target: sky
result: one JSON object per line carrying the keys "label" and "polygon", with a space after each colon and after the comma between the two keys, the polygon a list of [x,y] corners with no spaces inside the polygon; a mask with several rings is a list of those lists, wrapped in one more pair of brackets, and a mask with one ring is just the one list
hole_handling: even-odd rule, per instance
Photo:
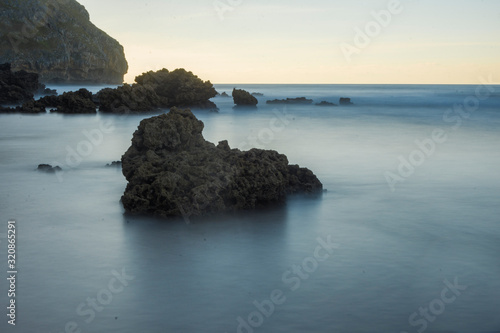
{"label": "sky", "polygon": [[132,83],[137,75],[150,70],[185,68],[203,79],[216,83],[385,84],[477,84],[482,78],[493,77],[494,82],[500,82],[500,0],[490,0],[266,0],[78,0],[89,11],[92,22],[122,44],[129,64],[129,72],[125,77],[125,82]]}

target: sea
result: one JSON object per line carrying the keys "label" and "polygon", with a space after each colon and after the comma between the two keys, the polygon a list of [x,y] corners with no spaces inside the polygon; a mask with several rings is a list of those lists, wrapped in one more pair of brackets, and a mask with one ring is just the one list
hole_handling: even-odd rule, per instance
{"label": "sea", "polygon": [[[233,87],[261,94],[256,108],[235,107],[232,98],[218,96],[213,99],[220,111],[192,110],[204,124],[203,138],[214,143],[227,139],[232,149],[268,148],[287,155],[289,162],[311,169],[323,183],[325,191],[317,196],[290,196],[285,205],[198,220],[187,217],[168,220],[126,215],[120,201],[127,182],[118,166],[106,166],[124,155],[141,120],[169,110],[142,114],[120,115],[0,114],[0,266],[0,332],[96,332],[117,333],[156,332],[280,332],[489,333],[500,332],[500,87],[485,80],[480,85],[256,85],[234,84],[214,85],[218,91],[231,95]],[[267,100],[300,97],[314,100],[312,104],[266,104]],[[52,173],[36,172],[38,164],[58,165],[63,171]],[[352,105],[317,106],[322,101],[338,104],[340,97],[351,98]],[[81,87],[53,86],[60,93]],[[89,91],[98,92],[103,86],[88,86]]]}

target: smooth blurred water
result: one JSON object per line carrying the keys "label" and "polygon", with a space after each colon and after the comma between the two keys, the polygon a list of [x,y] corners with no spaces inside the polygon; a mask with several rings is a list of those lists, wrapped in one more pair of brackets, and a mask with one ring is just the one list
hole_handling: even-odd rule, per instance
{"label": "smooth blurred water", "polygon": [[[131,137],[141,120],[155,114],[119,116],[107,115],[0,115],[0,222],[1,270],[6,271],[6,221],[16,218],[18,231],[17,332],[238,332],[238,318],[256,320],[253,327],[239,329],[243,332],[500,332],[500,201],[500,86],[467,117],[448,110],[475,95],[476,86],[348,86],[324,85],[240,85],[236,87],[263,93],[257,109],[234,108],[232,98],[213,98],[221,110],[217,113],[194,109],[195,115],[205,123],[204,138],[215,143],[227,139],[232,147],[256,147],[276,150],[287,155],[291,162],[313,169],[328,191],[320,197],[291,197],[286,206],[186,223],[183,219],[169,221],[126,216],[119,201],[127,182],[119,169],[104,166],[120,158],[130,144]],[[397,175],[401,159],[420,156],[416,140],[427,142],[438,129],[447,136],[414,170],[391,190],[385,176],[389,172]],[[339,107],[265,105],[266,99],[304,97],[335,102],[341,97],[351,97],[355,105]],[[322,262],[312,260],[321,238],[325,242],[329,237],[337,245]],[[449,303],[442,302],[442,291],[457,280],[459,285],[468,287],[457,295],[449,291],[445,295],[456,299]],[[34,171],[39,163],[59,164],[65,173],[45,174]],[[7,304],[7,282],[1,279],[0,303]],[[267,309],[274,290],[282,291],[279,304]],[[410,325],[409,316],[431,305],[428,319],[419,314]],[[7,323],[6,310],[0,328],[2,332],[15,331]],[[216,85],[217,90],[230,93],[234,85]],[[292,272],[293,265],[303,265],[310,271]],[[259,316],[254,301],[265,306]],[[124,273],[127,278],[121,283],[115,277]],[[77,160],[71,152],[85,152]]]}

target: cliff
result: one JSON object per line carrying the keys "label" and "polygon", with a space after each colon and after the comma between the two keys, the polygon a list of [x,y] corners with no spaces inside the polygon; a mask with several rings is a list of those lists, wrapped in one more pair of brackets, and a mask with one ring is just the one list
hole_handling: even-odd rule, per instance
{"label": "cliff", "polygon": [[0,63],[11,63],[13,72],[22,70],[39,74],[41,82],[83,82],[121,84],[128,67],[123,48],[117,41],[91,23],[89,14],[84,7],[74,0],[0,0]]}

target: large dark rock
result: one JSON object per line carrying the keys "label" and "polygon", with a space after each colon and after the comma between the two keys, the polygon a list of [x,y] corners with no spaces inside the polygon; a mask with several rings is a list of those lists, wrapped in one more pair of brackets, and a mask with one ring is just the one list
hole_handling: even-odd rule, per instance
{"label": "large dark rock", "polygon": [[289,193],[322,191],[322,184],[310,170],[288,164],[287,157],[275,151],[256,149],[245,151],[230,148],[226,140],[216,145],[204,140],[202,133],[204,126],[190,111],[172,108],[169,113],[143,120],[134,134],[131,146],[122,158],[123,172],[128,182],[122,201],[127,212],[138,214],[151,214],[165,217],[184,216],[201,216],[213,213],[228,212],[244,209],[252,209],[271,204],[283,202]]}
{"label": "large dark rock", "polygon": [[1,0],[0,5],[0,62],[10,62],[15,71],[23,70],[39,74],[41,82],[94,82],[116,84],[121,84],[128,67],[123,48],[119,43],[91,23],[89,14],[84,7],[74,0]]}
{"label": "large dark rock", "polygon": [[203,81],[191,72],[181,69],[177,69],[171,72],[166,69],[163,69],[156,72],[148,72],[136,77],[136,84],[130,85],[126,84],[115,89],[107,88],[100,91],[97,95],[100,107],[100,111],[116,113],[151,111],[160,108],[169,108],[174,106],[181,107],[196,107],[213,109],[217,108],[209,99],[216,96],[217,93],[210,81]]}
{"label": "large dark rock", "polygon": [[258,104],[258,100],[248,92],[244,90],[234,88],[232,94],[233,99],[235,104],[239,106],[254,106]]}

